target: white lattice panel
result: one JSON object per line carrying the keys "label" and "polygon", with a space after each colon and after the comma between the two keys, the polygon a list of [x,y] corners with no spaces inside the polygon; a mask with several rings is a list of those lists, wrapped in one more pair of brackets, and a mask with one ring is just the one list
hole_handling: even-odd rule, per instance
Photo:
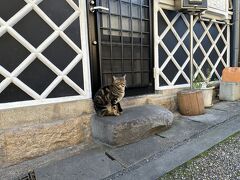
{"label": "white lattice panel", "polygon": [[[46,15],[42,9],[38,5],[44,0],[24,0],[27,4],[15,14],[7,21],[4,21],[0,16],[0,38],[6,33],[8,33],[30,52],[29,56],[11,72],[7,70],[0,64],[0,74],[5,78],[0,84],[0,94],[11,83],[13,83],[23,91],[31,97],[36,100],[42,100],[47,98],[47,97],[55,88],[61,81],[63,81],[76,91],[79,95],[79,97],[86,98],[92,97],[91,96],[90,77],[88,43],[87,32],[87,23],[86,6],[85,1],[79,0],[79,7],[71,0],[65,0],[71,7],[74,11],[60,26],[56,25],[51,18]],[[20,34],[14,29],[14,25],[18,23],[22,19],[31,11],[35,11],[39,17],[41,17],[54,31],[36,48]],[[56,74],[56,78],[50,84],[40,95],[17,77],[37,58],[52,71]],[[65,69],[61,70],[55,65],[46,57],[41,53],[51,45],[58,37],[65,41],[77,54],[75,58],[69,63]],[[65,34],[64,30],[68,28],[78,17],[80,19],[80,23],[81,49]],[[76,66],[76,64],[82,60],[83,67],[83,71],[84,89],[80,88],[74,81],[68,77],[68,73]]]}
{"label": "white lattice panel", "polygon": [[[184,42],[185,41],[189,41],[189,29],[188,31],[189,24],[189,20],[188,15],[181,13],[175,13],[175,15],[170,17],[167,16],[164,9],[162,9],[160,5],[156,5],[154,9],[154,50],[155,48],[154,64],[155,89],[158,90],[181,87],[186,87],[190,86],[190,75],[184,70],[189,64],[190,59],[189,56],[189,51]],[[203,29],[203,33],[198,37],[194,31],[194,46],[193,53],[200,50],[203,55],[201,62],[194,60],[194,65],[195,69],[194,76],[195,77],[199,74],[205,79],[207,78],[206,71],[206,66],[209,68],[211,77],[221,78],[221,76],[217,70],[220,66],[227,67],[230,63],[229,51],[230,37],[230,27],[226,24],[222,25],[215,22],[209,22],[199,21],[198,17],[195,17],[194,22],[195,27],[198,23],[198,27],[193,28],[199,28]],[[179,48],[182,48],[187,55],[187,58],[183,59],[184,63],[180,64],[178,60],[173,56]],[[179,33],[175,28],[175,24],[180,21],[184,21],[184,25],[182,26],[187,26],[186,30],[180,38]],[[173,34],[172,38],[177,40],[177,43],[171,42],[174,44],[174,48],[169,48],[164,41],[168,33]],[[166,28],[159,35],[159,26],[164,24],[158,24],[159,12],[161,17],[166,24]],[[167,65],[169,64],[176,69],[177,69],[177,72],[166,72]],[[211,54],[215,51],[218,57],[215,63],[211,58]],[[187,82],[183,84],[176,84],[180,76]],[[220,40],[224,47],[224,48],[220,50],[217,44]],[[158,53],[166,53],[166,59],[158,59],[162,55]],[[215,36],[211,33],[212,29],[218,32],[214,32]],[[161,79],[164,80],[165,84],[161,84]],[[169,77],[174,74],[174,79]],[[159,52],[159,46],[163,49]],[[207,48],[208,45],[211,48]],[[207,42],[207,47],[206,44],[206,40]]]}
{"label": "white lattice panel", "polygon": [[[210,72],[210,76],[211,76],[215,73],[218,79],[220,80],[221,76],[217,70],[216,70],[220,62],[225,66],[223,67],[228,67],[230,64],[230,60],[227,54],[226,60],[225,58],[224,60],[223,56],[229,49],[229,42],[230,44],[228,37],[224,37],[223,33],[226,29],[228,36],[229,34],[229,26],[225,24],[221,29],[219,25],[220,24],[211,22],[207,25],[206,26],[205,22],[201,21],[201,24],[204,30],[204,32],[200,38],[197,37],[195,33],[194,34],[194,38],[196,42],[196,44],[194,47],[193,52],[194,54],[199,47],[202,53],[203,53],[204,57],[200,65],[198,65],[194,60],[194,65],[196,69],[196,71],[194,74],[194,78],[200,73],[204,80],[206,80],[207,79],[206,74],[203,73],[204,70],[206,71],[207,70],[203,68],[204,63],[208,63],[211,67]],[[214,65],[210,58],[210,55],[214,48],[217,53],[218,57],[218,58],[216,63]],[[216,39],[215,37],[215,41],[209,31],[210,29],[214,24],[217,28],[218,33]],[[207,37],[210,41],[212,46],[208,49],[204,48],[202,44],[203,39]],[[219,40],[221,38],[224,44],[224,47],[222,51],[218,48],[216,44]],[[197,22],[198,18],[195,18],[195,23]]]}

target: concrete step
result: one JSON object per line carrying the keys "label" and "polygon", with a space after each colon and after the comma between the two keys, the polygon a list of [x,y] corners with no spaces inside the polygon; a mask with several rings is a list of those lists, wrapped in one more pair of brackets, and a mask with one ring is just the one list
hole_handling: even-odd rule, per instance
{"label": "concrete step", "polygon": [[137,141],[141,139],[150,133],[150,132],[159,127],[170,127],[173,121],[173,113],[166,109],[159,106],[151,105],[146,105],[142,106],[139,106],[125,109],[122,115],[118,116],[113,116],[99,117],[96,115],[93,116],[92,121],[92,133],[94,138],[108,145],[115,146],[119,146]]}

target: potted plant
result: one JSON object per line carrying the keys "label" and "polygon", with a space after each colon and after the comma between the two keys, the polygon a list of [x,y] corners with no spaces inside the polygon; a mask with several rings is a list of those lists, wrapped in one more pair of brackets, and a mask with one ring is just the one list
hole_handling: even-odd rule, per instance
{"label": "potted plant", "polygon": [[211,107],[213,105],[212,101],[213,95],[213,91],[214,87],[213,84],[210,83],[211,78],[210,73],[208,73],[208,77],[204,80],[200,74],[198,74],[198,76],[194,79],[193,84],[193,88],[196,89],[200,89],[202,91],[203,95],[204,103],[204,107]]}

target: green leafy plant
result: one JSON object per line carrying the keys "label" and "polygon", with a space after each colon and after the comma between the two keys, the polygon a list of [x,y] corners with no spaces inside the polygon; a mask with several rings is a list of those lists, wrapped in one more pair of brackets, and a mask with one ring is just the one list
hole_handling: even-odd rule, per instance
{"label": "green leafy plant", "polygon": [[193,87],[194,89],[198,89],[202,88],[202,84],[204,81],[201,75],[199,73],[195,79],[194,79],[193,83]]}
{"label": "green leafy plant", "polygon": [[206,74],[207,74],[207,78],[205,79],[203,79],[203,78],[200,73],[199,73],[195,79],[194,79],[193,83],[193,87],[194,89],[198,89],[210,87],[211,76],[211,72],[210,69],[207,69]]}

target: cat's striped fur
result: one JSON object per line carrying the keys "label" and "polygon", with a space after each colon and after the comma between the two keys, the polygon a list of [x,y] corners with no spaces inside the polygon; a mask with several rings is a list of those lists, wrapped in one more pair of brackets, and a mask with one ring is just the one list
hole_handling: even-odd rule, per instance
{"label": "cat's striped fur", "polygon": [[126,80],[126,75],[122,76],[124,77],[117,77],[113,76],[113,80],[111,85],[105,86],[97,91],[93,101],[95,110],[98,116],[117,116],[121,114],[123,110],[122,109],[120,103],[125,94]]}

